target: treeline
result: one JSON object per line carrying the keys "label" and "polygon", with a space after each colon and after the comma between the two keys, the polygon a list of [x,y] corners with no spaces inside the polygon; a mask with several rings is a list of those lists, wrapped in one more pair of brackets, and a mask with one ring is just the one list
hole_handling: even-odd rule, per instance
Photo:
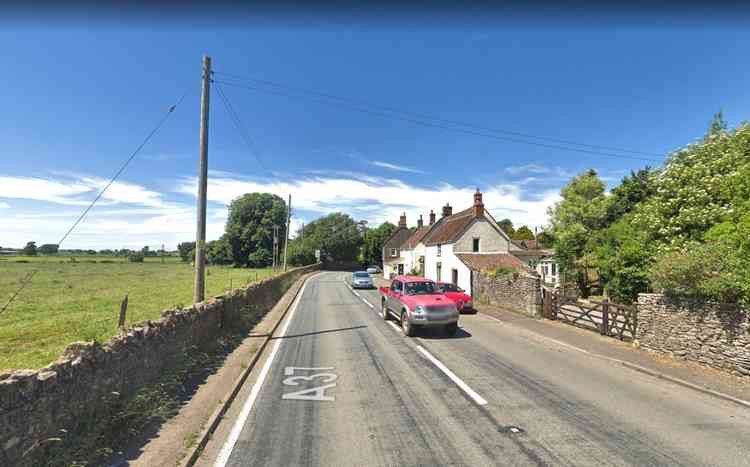
{"label": "treeline", "polygon": [[[128,257],[134,254],[140,254],[144,256],[157,256],[161,255],[172,254],[172,252],[157,250],[151,250],[149,246],[145,246],[139,250],[127,249],[128,248],[118,249],[104,249],[100,250],[88,249],[59,249],[58,244],[44,244],[37,246],[35,241],[29,241],[22,249],[13,251],[21,255],[27,256],[48,255],[94,255],[113,256]],[[0,248],[0,250],[12,251],[10,249]]]}
{"label": "treeline", "polygon": [[607,195],[603,183],[594,170],[589,170],[572,179],[561,191],[562,200],[549,210],[555,253],[566,280],[574,282],[584,297],[600,288],[617,301],[632,303],[640,292],[659,291],[675,297],[731,303],[750,304],[750,126],[746,122],[729,131],[720,113],[715,116],[704,139],[671,154],[662,168],[646,167],[629,175]]}

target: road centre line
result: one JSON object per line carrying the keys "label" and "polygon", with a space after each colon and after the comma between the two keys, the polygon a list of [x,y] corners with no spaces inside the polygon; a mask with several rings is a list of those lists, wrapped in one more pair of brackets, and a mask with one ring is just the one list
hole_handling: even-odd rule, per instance
{"label": "road centre line", "polygon": [[436,366],[468,395],[472,399],[479,405],[486,405],[488,402],[472,389],[462,380],[423,347],[420,345],[416,345],[417,349],[429,360]]}
{"label": "road centre line", "polygon": [[[237,441],[244,427],[249,416],[255,401],[266,378],[283,339],[277,339],[272,350],[261,371],[233,426],[231,431],[214,464],[215,467],[225,467]],[[305,282],[296,299],[287,319],[279,333],[279,337],[284,337],[306,288],[308,281]]]}

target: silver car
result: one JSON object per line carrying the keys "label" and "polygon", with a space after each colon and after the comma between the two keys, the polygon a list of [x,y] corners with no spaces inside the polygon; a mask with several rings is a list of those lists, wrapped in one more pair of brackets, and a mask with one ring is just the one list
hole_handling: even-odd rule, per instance
{"label": "silver car", "polygon": [[373,282],[368,272],[364,271],[360,271],[352,273],[351,284],[351,288],[373,288],[374,286]]}

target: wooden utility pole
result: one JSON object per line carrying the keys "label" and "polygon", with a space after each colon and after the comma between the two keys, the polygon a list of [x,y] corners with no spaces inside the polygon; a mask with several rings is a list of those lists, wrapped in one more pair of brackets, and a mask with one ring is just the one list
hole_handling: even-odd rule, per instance
{"label": "wooden utility pole", "polygon": [[275,271],[278,265],[278,260],[277,262],[278,254],[278,225],[273,224],[273,244],[272,253],[273,259],[272,266],[272,270]]}
{"label": "wooden utility pole", "polygon": [[195,276],[194,299],[195,303],[203,301],[205,297],[205,247],[206,225],[207,169],[209,106],[211,74],[211,57],[203,55],[203,70],[201,104],[200,143],[199,156],[199,172],[197,202],[197,225],[195,255]]}
{"label": "wooden utility pole", "polygon": [[286,233],[284,247],[283,268],[283,272],[287,272],[287,250],[289,238],[289,234],[291,214],[291,195],[290,193],[288,204],[287,220],[286,227]]}

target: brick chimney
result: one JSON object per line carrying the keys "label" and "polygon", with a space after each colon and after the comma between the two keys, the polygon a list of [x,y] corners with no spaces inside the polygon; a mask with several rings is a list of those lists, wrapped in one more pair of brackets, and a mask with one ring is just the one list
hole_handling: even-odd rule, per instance
{"label": "brick chimney", "polygon": [[419,228],[422,228],[423,226],[423,217],[420,213],[417,223],[417,227]]}
{"label": "brick chimney", "polygon": [[449,203],[445,203],[447,204],[442,208],[442,216],[444,217],[451,216],[452,214],[452,208]]}
{"label": "brick chimney", "polygon": [[406,228],[407,226],[406,215],[404,211],[400,217],[398,226],[401,228]]}
{"label": "brick chimney", "polygon": [[484,205],[482,199],[482,194],[478,187],[475,193],[474,198],[473,211],[474,217],[484,217]]}
{"label": "brick chimney", "polygon": [[433,210],[431,210],[429,216],[429,225],[434,225],[436,216]]}

